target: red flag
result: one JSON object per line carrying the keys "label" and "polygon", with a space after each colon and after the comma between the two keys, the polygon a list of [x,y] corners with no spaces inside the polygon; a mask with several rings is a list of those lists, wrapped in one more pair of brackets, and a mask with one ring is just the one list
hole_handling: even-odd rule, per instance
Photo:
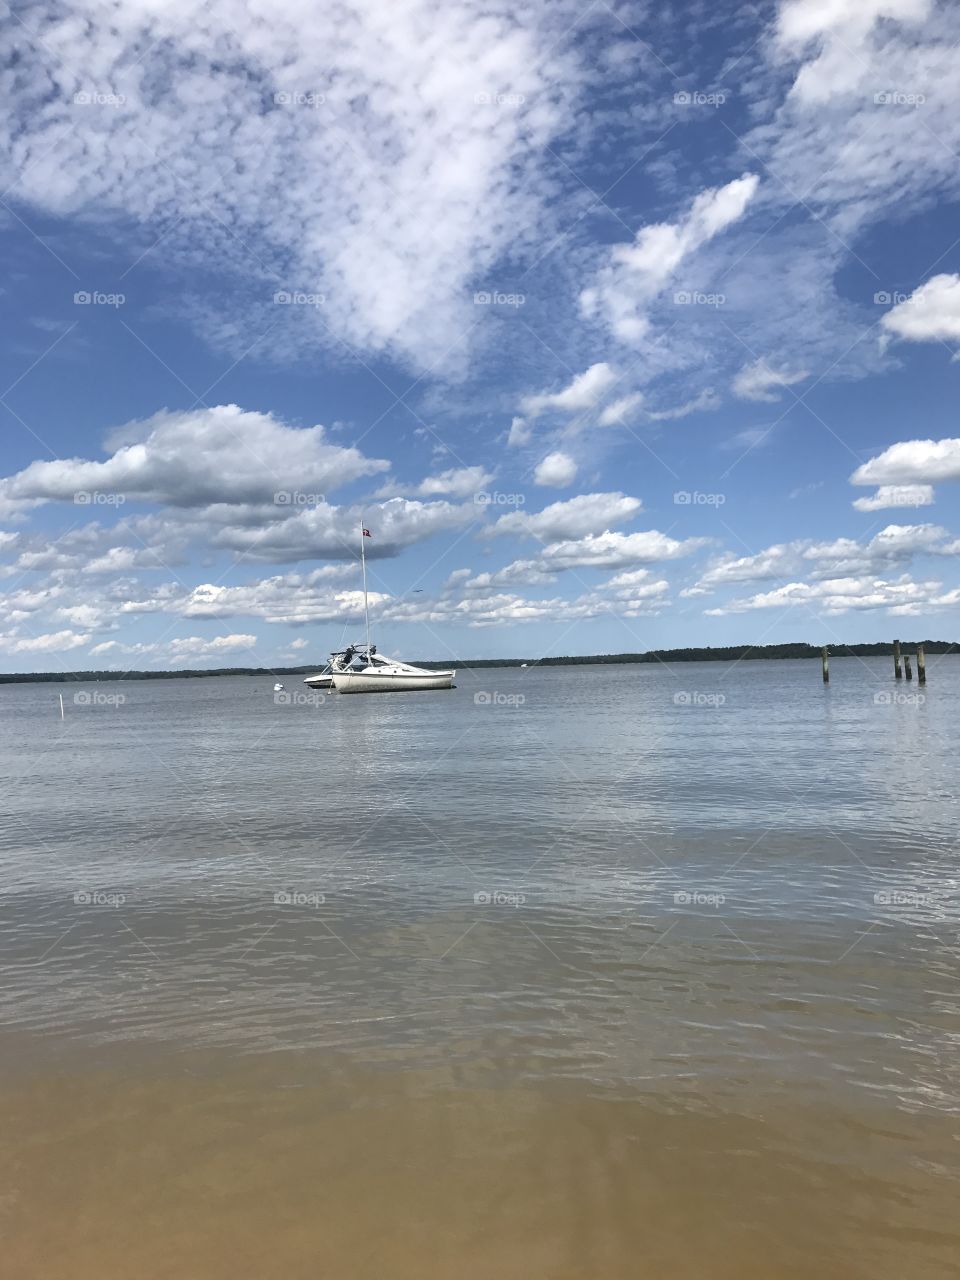
{"label": "red flag", "polygon": [[362,535],[366,537],[372,537],[372,536],[369,530],[363,527],[362,531]]}

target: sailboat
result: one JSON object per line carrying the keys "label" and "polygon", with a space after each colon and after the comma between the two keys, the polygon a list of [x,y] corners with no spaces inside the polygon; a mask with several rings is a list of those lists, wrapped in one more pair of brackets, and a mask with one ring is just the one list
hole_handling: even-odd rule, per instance
{"label": "sailboat", "polygon": [[366,642],[331,655],[329,670],[336,690],[340,693],[419,691],[449,689],[456,674],[455,670],[435,671],[417,667],[378,653],[375,645],[371,645],[364,539],[372,536],[361,521],[360,543],[363,585]]}

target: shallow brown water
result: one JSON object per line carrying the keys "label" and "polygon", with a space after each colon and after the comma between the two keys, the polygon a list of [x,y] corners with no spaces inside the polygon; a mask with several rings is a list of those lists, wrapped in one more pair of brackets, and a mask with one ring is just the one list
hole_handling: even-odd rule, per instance
{"label": "shallow brown water", "polygon": [[483,691],[523,694],[525,702],[474,702],[472,682],[451,694],[277,706],[265,680],[131,683],[120,707],[87,702],[50,727],[51,685],[6,690],[0,914],[0,1274],[19,1280],[244,1280],[265,1277],[494,1277],[814,1280],[944,1280],[959,1273],[960,1065],[956,724],[960,721],[960,660],[934,666],[925,701],[876,701],[890,684],[885,663],[836,662],[826,691],[812,663],[483,673]]}
{"label": "shallow brown water", "polygon": [[276,1063],[166,1078],[103,1074],[37,1082],[4,1096],[2,1119],[8,1150],[4,1275],[69,1280],[133,1275],[148,1280],[277,1276],[516,1277],[852,1277],[948,1276],[957,1258],[955,1145],[936,1116],[901,1118],[875,1105],[798,1108],[756,1099],[748,1115],[666,1106],[664,1098],[603,1099],[575,1089],[462,1088],[451,1073],[368,1075],[349,1065],[325,1078]]}

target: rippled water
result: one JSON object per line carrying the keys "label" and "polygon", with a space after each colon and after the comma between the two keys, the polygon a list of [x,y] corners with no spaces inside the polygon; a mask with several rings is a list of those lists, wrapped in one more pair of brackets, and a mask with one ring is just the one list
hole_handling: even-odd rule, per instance
{"label": "rippled water", "polygon": [[892,681],[891,660],[833,660],[830,687],[808,661],[463,671],[452,693],[341,698],[300,692],[278,706],[269,678],[226,678],[88,685],[0,687],[4,787],[0,836],[4,1173],[0,1196],[11,1275],[80,1277],[411,1276],[954,1276],[960,1257],[956,1218],[960,860],[957,849],[960,658],[930,658],[927,688]]}

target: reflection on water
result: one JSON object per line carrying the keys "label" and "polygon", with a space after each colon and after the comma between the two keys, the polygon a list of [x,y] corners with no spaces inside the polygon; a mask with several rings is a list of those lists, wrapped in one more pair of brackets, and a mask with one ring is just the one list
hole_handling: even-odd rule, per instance
{"label": "reflection on water", "polygon": [[331,1275],[949,1276],[957,1271],[956,1192],[958,885],[956,727],[960,702],[960,659],[931,659],[926,693],[893,685],[886,660],[836,660],[825,690],[815,663],[791,662],[465,672],[453,693],[275,703],[271,678],[123,683],[124,703],[71,700],[61,724],[55,685],[2,687],[4,816],[0,841],[4,1169],[0,1205],[16,1276],[315,1276],[320,1258]]}

